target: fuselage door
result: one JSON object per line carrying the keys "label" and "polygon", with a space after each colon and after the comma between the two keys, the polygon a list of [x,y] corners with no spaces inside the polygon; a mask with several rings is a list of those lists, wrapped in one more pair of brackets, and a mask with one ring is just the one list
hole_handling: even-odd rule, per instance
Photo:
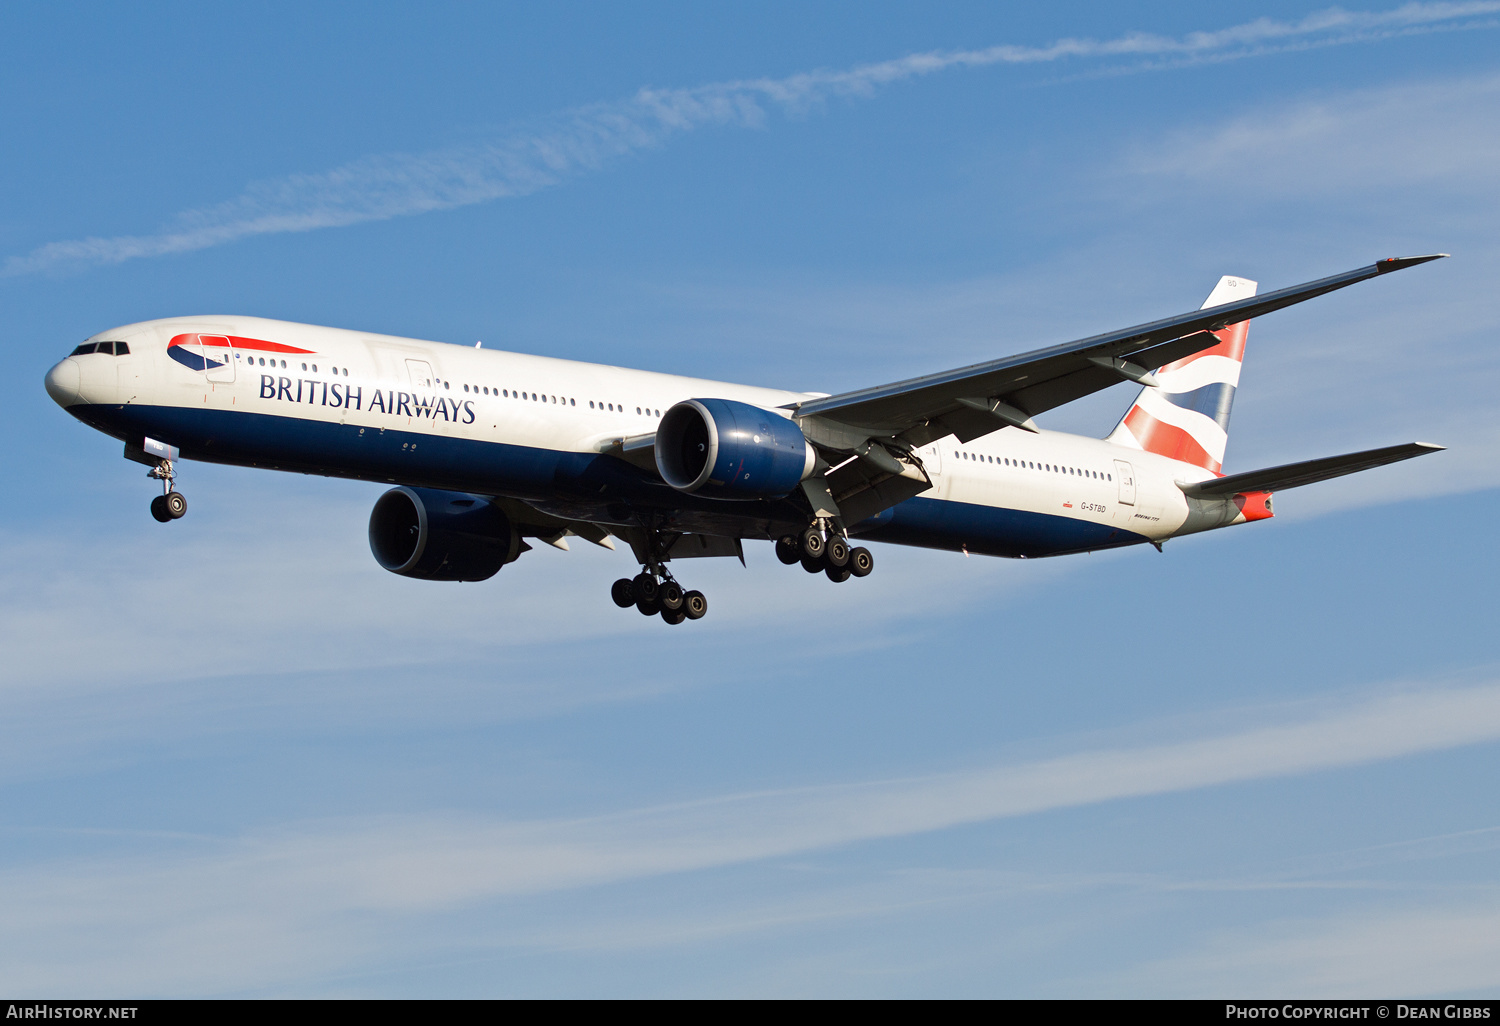
{"label": "fuselage door", "polygon": [[429,363],[421,360],[407,359],[406,364],[408,371],[411,385],[416,389],[431,390],[435,387],[433,373]]}
{"label": "fuselage door", "polygon": [[1136,499],[1136,485],[1133,467],[1129,462],[1121,460],[1114,460],[1115,472],[1119,488],[1119,503],[1127,505],[1135,505]]}
{"label": "fuselage door", "polygon": [[942,474],[941,443],[935,443],[920,449],[918,455],[929,474],[934,476]]}
{"label": "fuselage door", "polygon": [[227,336],[199,334],[200,350],[203,355],[207,380],[216,383],[232,383],[235,379],[235,355],[231,341]]}

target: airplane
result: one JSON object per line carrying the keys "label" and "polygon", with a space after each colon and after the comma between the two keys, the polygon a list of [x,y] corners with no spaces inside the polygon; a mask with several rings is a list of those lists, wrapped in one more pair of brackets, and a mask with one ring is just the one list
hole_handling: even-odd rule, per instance
{"label": "airplane", "polygon": [[[150,503],[153,517],[166,524],[186,514],[186,499],[174,484],[183,459],[395,484],[376,501],[367,527],[372,555],[381,567],[398,575],[437,581],[485,581],[530,548],[528,537],[566,550],[571,536],[613,549],[616,537],[628,543],[642,571],[611,586],[614,603],[675,624],[706,615],[707,598],[678,584],[668,563],[694,557],[744,557],[744,540],[771,540],[778,560],[840,583],[872,573],[869,541],[1026,559],[1147,544],[1272,517],[1272,493],[1439,451],[1440,445],[1410,443],[1228,475],[1221,468],[1250,319],[1447,254],[1396,258],[1259,296],[1256,281],[1225,275],[1199,310],[1022,354],[838,395],[783,390],[250,317],[208,316],[151,320],[92,335],[45,374],[47,393],[75,418],[124,443],[124,457],[145,465],[163,489]],[[1116,428],[1103,440],[1040,429],[1035,416],[1120,382],[1136,382],[1141,391]]]}

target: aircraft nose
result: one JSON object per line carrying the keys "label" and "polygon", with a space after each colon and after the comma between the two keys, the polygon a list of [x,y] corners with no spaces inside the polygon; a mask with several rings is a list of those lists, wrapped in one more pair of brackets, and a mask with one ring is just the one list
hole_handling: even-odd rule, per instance
{"label": "aircraft nose", "polygon": [[65,358],[49,370],[45,377],[45,386],[48,393],[60,406],[67,407],[77,402],[80,386],[80,373],[77,361],[71,358]]}

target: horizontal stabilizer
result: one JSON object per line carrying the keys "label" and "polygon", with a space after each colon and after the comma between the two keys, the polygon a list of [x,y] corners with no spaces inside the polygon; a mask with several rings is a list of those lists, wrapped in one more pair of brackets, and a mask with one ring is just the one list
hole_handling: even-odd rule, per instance
{"label": "horizontal stabilizer", "polygon": [[1330,457],[1231,475],[1195,483],[1179,482],[1179,486],[1188,496],[1221,498],[1243,493],[1277,491],[1314,483],[1443,450],[1443,446],[1416,442]]}

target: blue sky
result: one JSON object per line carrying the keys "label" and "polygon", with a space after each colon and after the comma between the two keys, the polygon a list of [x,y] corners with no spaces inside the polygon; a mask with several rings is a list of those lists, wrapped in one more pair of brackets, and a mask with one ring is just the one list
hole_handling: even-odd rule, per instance
{"label": "blue sky", "polygon": [[[11,993],[150,995],[1489,995],[1500,993],[1500,687],[1494,609],[1500,236],[1500,2],[1392,6],[1064,5],[1008,13],[994,5],[253,5],[8,5],[0,16],[0,334],[12,372],[0,380],[6,478],[0,513],[0,987]],[[624,552],[538,550],[478,586],[411,582],[380,571],[365,548],[365,519],[380,487],[187,464],[190,516],[165,528],[150,519],[142,469],[53,405],[40,386],[45,369],[86,335],[141,318],[230,311],[830,393],[1053,343],[1195,307],[1225,272],[1280,287],[1401,253],[1455,255],[1255,322],[1235,413],[1227,471],[1416,439],[1449,445],[1448,453],[1279,496],[1276,520],[1136,551],[1021,563],[881,547],[875,576],[835,588],[752,548],[747,562],[689,568],[713,604],[707,620],[677,629],[614,609],[606,586],[632,569]],[[1130,401],[1123,387],[1046,416],[1047,426],[1103,435]]]}

